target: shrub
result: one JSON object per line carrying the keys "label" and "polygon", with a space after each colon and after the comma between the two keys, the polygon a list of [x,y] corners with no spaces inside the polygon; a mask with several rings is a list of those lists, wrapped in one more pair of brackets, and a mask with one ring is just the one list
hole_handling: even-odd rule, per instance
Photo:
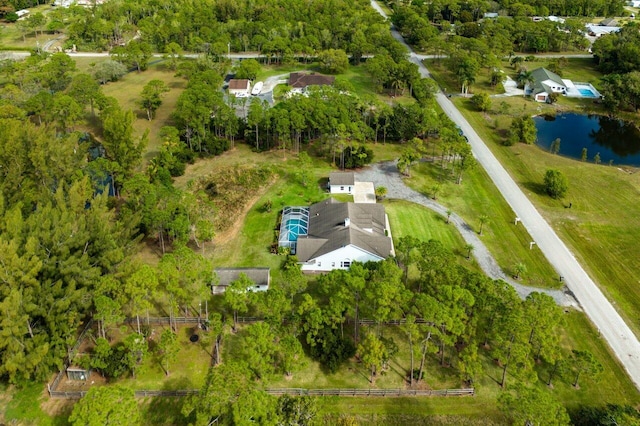
{"label": "shrub", "polygon": [[553,169],[548,169],[545,174],[544,178],[544,182],[545,192],[550,196],[555,199],[560,198],[564,196],[568,189],[568,181],[566,177],[560,171]]}

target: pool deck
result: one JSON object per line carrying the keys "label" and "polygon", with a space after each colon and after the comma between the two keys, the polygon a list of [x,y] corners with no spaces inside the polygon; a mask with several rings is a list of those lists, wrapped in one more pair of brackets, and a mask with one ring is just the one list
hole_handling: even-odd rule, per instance
{"label": "pool deck", "polygon": [[[601,95],[593,85],[589,83],[581,82],[573,82],[572,80],[564,79],[563,80],[567,88],[566,97],[572,97],[589,98],[596,99],[601,97]],[[580,88],[587,89],[592,92],[593,96],[586,96],[580,92]]]}

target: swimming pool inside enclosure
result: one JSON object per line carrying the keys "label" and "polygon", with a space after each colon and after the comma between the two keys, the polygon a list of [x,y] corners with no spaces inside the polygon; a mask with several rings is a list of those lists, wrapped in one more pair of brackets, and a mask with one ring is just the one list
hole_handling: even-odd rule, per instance
{"label": "swimming pool inside enclosure", "polygon": [[307,235],[309,223],[309,211],[308,207],[293,206],[283,208],[278,241],[278,247],[285,247],[290,249],[291,254],[295,254],[297,246],[298,237]]}

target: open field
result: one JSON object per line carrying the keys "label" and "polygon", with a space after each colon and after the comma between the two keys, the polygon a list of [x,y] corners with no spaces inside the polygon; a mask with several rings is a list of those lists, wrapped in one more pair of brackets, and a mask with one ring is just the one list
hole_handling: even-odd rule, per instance
{"label": "open field", "polygon": [[[115,97],[123,109],[133,110],[136,118],[134,123],[135,135],[139,137],[149,130],[149,143],[144,156],[145,161],[148,161],[156,155],[161,144],[159,133],[163,126],[172,125],[171,116],[179,96],[186,87],[186,80],[180,77],[176,77],[174,72],[165,68],[161,63],[150,65],[148,70],[141,72],[131,72],[124,76],[121,80],[104,85],[102,89],[105,95]],[[152,121],[148,120],[145,112],[138,107],[136,103],[140,100],[140,95],[146,83],[154,79],[164,80],[170,90],[162,97],[162,104],[156,112],[156,116]]]}

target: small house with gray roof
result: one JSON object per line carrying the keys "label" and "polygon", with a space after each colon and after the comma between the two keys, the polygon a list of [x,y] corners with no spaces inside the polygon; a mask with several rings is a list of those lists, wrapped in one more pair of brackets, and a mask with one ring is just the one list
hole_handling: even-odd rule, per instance
{"label": "small house with gray roof", "polygon": [[[373,204],[342,203],[330,198],[324,201],[311,205],[305,213],[307,224],[306,229],[297,228],[296,232],[287,234],[295,237],[295,244],[287,245],[298,258],[303,271],[318,272],[330,271],[334,269],[348,269],[353,262],[381,261],[394,254],[394,250],[390,232],[388,219],[383,204]],[[283,215],[283,223],[289,223],[291,219]],[[283,233],[281,226],[281,238]]]}
{"label": "small house with gray roof", "polygon": [[224,293],[227,288],[235,281],[237,281],[243,274],[254,284],[246,290],[250,292],[259,291],[264,291],[268,290],[270,283],[270,268],[266,267],[258,268],[218,268],[214,269],[215,277],[217,278],[212,285],[212,294],[219,294]]}
{"label": "small house with gray roof", "polygon": [[537,102],[547,102],[550,93],[567,94],[567,85],[560,76],[544,68],[537,68],[531,72],[532,78],[532,83],[527,83],[525,86],[525,94],[530,94]]}
{"label": "small house with gray roof", "polygon": [[329,176],[329,184],[328,182],[329,189],[331,194],[340,193],[353,194],[355,187],[355,172],[332,172]]}

